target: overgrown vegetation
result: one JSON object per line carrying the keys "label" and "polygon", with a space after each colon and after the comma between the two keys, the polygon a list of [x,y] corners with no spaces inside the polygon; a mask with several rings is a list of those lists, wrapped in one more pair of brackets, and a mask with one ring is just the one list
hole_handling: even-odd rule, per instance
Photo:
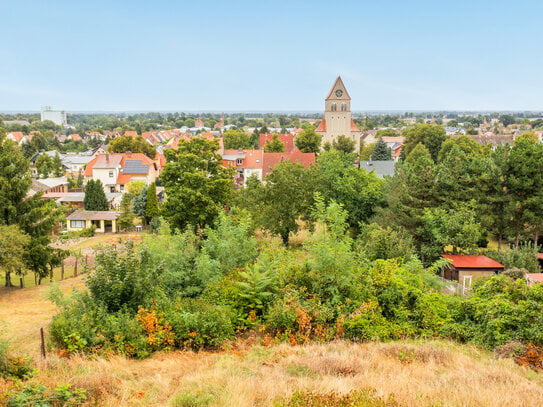
{"label": "overgrown vegetation", "polygon": [[52,296],[62,311],[52,320],[51,333],[55,345],[67,352],[94,352],[117,353],[141,359],[159,349],[213,349],[245,332],[257,332],[263,342],[285,341],[294,344],[343,338],[359,341],[441,337],[476,343],[492,349],[513,340],[542,344],[543,318],[543,287],[527,287],[524,280],[504,275],[494,277],[476,284],[472,296],[465,298],[441,294],[441,281],[435,272],[445,264],[439,261],[427,269],[415,255],[412,244],[406,236],[391,234],[391,243],[384,241],[387,231],[375,227],[365,230],[354,240],[348,233],[348,212],[332,200],[328,206],[318,195],[312,213],[313,229],[299,248],[286,248],[276,239],[254,237],[250,219],[243,213],[221,214],[214,227],[208,227],[200,234],[190,229],[172,234],[166,225],[158,235],[149,236],[140,246],[126,241],[121,247],[104,249],[97,255],[95,270],[87,279],[88,291],[78,292],[68,300],[55,291]]}

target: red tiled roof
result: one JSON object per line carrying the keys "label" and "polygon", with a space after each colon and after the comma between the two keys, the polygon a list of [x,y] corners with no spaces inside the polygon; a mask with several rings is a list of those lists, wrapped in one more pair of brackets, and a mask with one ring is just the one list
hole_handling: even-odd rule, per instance
{"label": "red tiled roof", "polygon": [[264,165],[263,166],[263,178],[267,175],[272,172],[273,168],[280,162],[285,161],[289,161],[302,164],[306,169],[312,164],[316,163],[316,157],[315,153],[302,153],[299,149],[295,149],[290,153],[264,153],[263,156]]}
{"label": "red tiled roof", "polygon": [[543,273],[526,273],[526,277],[530,280],[531,280],[535,282],[543,282]]}
{"label": "red tiled roof", "polygon": [[537,256],[538,260],[543,260],[543,253],[538,253]]}
{"label": "red tiled roof", "polygon": [[125,131],[124,134],[124,136],[129,136],[133,138],[136,138],[138,135],[137,131]]}
{"label": "red tiled roof", "polygon": [[356,124],[355,124],[354,120],[351,119],[351,131],[355,132],[359,132],[360,131]]}
{"label": "red tiled roof", "polygon": [[318,127],[317,127],[315,131],[318,132],[326,132],[326,121],[324,118],[320,123]]}
{"label": "red tiled roof", "polygon": [[75,133],[76,134],[71,134],[69,137],[74,141],[81,141],[82,139],[80,135]]}
{"label": "red tiled roof", "polygon": [[[289,153],[293,150],[294,146],[293,134],[278,134],[278,138],[285,146],[285,153]],[[266,142],[273,140],[273,138],[274,134],[260,134],[259,139],[260,148],[264,148]]]}
{"label": "red tiled roof", "polygon": [[139,160],[145,165],[154,165],[155,163],[153,160],[142,153],[114,153],[112,154],[99,154],[88,163],[87,163],[84,174],[85,177],[92,177],[93,171],[92,173],[93,168],[116,168],[119,166],[124,169],[124,164],[126,159],[133,160]]}
{"label": "red tiled roof", "polygon": [[504,269],[504,266],[500,263],[483,255],[453,255],[443,254],[442,257],[448,259],[452,261],[452,265],[456,268],[479,269]]}
{"label": "red tiled roof", "polygon": [[13,141],[19,142],[23,137],[23,133],[18,131],[14,131],[16,132],[11,132],[7,134],[12,136],[11,137],[15,140]]}

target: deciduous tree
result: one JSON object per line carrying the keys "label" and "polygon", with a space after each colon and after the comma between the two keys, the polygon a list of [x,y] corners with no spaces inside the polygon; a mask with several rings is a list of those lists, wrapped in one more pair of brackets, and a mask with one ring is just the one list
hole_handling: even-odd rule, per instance
{"label": "deciduous tree", "polygon": [[189,225],[202,228],[213,223],[223,207],[229,203],[233,189],[233,170],[222,167],[222,157],[216,153],[219,143],[198,137],[188,141],[180,141],[178,150],[168,149],[166,153],[168,162],[164,168],[161,178],[167,198],[162,208],[163,215],[170,223],[173,228],[183,230]]}

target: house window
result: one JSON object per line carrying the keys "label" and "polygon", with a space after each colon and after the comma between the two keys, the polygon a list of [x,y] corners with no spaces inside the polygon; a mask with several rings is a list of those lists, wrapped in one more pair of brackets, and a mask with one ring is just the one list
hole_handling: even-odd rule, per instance
{"label": "house window", "polygon": [[117,192],[115,190],[115,186],[111,186],[110,188],[110,192],[112,193]]}
{"label": "house window", "polygon": [[241,165],[243,161],[242,159],[238,158],[237,160],[236,158],[236,163],[237,165]]}
{"label": "house window", "polygon": [[124,191],[124,184],[121,184],[120,187],[120,191]]}
{"label": "house window", "polygon": [[70,223],[70,227],[73,228],[85,228],[86,224],[87,223],[83,220],[71,220]]}
{"label": "house window", "polygon": [[113,171],[109,171],[109,177],[112,178],[114,177],[114,172]]}
{"label": "house window", "polygon": [[337,110],[337,106],[336,103],[332,103],[331,107],[331,111],[335,111]]}

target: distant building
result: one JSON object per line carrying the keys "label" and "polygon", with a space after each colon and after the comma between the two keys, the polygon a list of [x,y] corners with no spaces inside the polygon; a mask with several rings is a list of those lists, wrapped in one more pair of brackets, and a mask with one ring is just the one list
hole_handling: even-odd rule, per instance
{"label": "distant building", "polygon": [[51,106],[44,106],[41,110],[41,121],[49,120],[53,122],[57,125],[67,127],[67,116],[65,111],[58,111],[52,110]]}
{"label": "distant building", "polygon": [[325,110],[324,117],[315,131],[322,135],[322,141],[323,145],[327,142],[331,143],[338,138],[338,136],[343,135],[355,141],[356,151],[359,151],[360,145],[360,140],[362,133],[358,128],[352,119],[350,103],[351,99],[341,78],[342,77],[338,77],[325,100]]}

